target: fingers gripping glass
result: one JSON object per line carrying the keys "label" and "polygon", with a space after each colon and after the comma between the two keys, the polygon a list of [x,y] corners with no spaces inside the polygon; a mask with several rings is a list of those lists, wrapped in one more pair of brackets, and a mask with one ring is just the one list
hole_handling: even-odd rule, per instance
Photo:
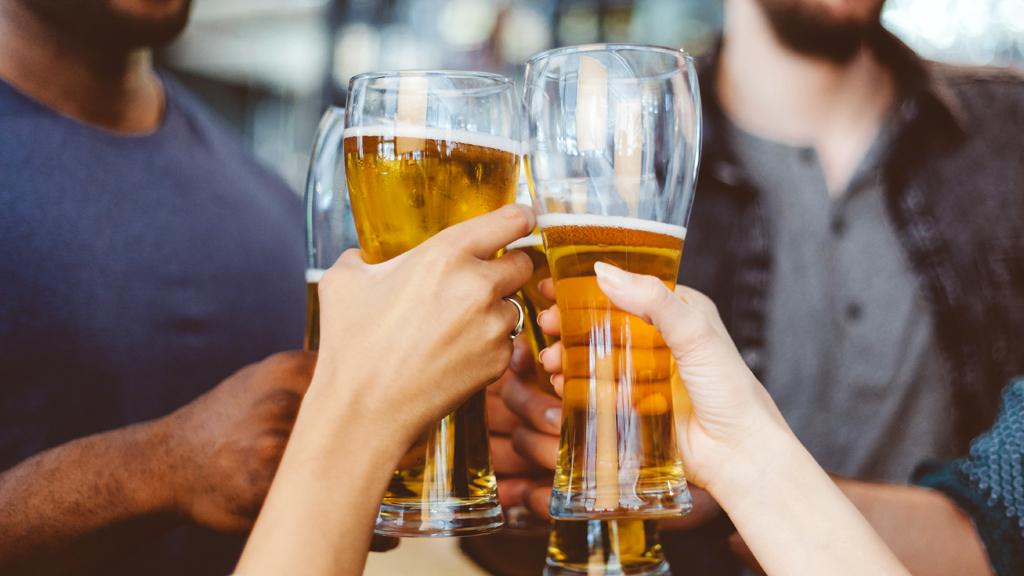
{"label": "fingers gripping glass", "polygon": [[680,50],[634,45],[593,45],[547,51],[528,62],[525,99],[528,112],[529,152],[526,159],[539,223],[561,313],[564,376],[563,423],[551,504],[552,516],[568,519],[675,516],[691,507],[674,424],[674,405],[682,400],[672,383],[676,371],[670,350],[654,327],[614,307],[599,289],[593,269],[594,262],[607,262],[632,272],[654,275],[673,287],[678,271],[692,198],[700,143],[700,107],[693,61]]}
{"label": "fingers gripping glass", "polygon": [[[491,211],[514,201],[519,165],[520,131],[513,85],[506,77],[474,72],[422,71],[362,74],[351,80],[343,142],[346,173],[354,221],[364,259],[372,264],[388,260],[412,248],[448,226]],[[394,473],[383,500],[376,525],[377,533],[395,536],[434,536],[474,534],[499,528],[503,522],[488,450],[484,392],[480,392],[451,414],[423,432]],[[396,398],[396,406],[415,399]]]}

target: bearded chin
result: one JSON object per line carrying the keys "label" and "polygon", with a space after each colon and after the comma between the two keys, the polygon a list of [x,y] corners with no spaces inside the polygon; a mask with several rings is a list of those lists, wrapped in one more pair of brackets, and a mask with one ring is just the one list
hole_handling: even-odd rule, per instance
{"label": "bearded chin", "polygon": [[780,2],[776,0],[759,0],[761,5],[777,38],[785,45],[798,53],[839,63],[848,62],[872,36],[878,34],[882,29],[879,17],[866,20],[835,20],[820,11],[796,2]]}
{"label": "bearded chin", "polygon": [[125,13],[116,9],[110,0],[18,0],[26,7],[55,30],[65,35],[87,43],[91,47],[124,50],[146,47],[159,48],[173,41],[183,30],[188,22],[191,0],[185,0],[176,12],[157,18],[148,18]]}

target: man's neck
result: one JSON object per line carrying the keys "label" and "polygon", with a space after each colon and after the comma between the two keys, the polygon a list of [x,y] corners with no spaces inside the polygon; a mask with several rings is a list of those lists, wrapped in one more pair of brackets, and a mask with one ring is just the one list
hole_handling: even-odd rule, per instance
{"label": "man's neck", "polygon": [[726,4],[726,23],[722,53],[715,83],[722,109],[737,126],[756,135],[777,141],[816,147],[830,192],[840,194],[875,137],[894,99],[893,75],[876,59],[869,47],[862,47],[848,62],[838,63],[795,52],[777,39],[766,17],[752,0],[733,0]]}
{"label": "man's neck", "polygon": [[25,94],[56,111],[87,124],[118,133],[135,134],[153,132],[159,125],[163,114],[164,98],[162,86],[152,68],[150,51],[146,50],[123,51],[101,50],[55,31],[17,2],[0,1],[0,77]]}

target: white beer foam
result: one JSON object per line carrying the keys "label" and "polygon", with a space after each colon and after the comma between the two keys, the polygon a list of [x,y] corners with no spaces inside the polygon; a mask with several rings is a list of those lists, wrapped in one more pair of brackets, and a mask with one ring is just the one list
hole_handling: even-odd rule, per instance
{"label": "white beer foam", "polygon": [[319,283],[326,271],[327,270],[321,269],[306,269],[305,274],[307,283]]}
{"label": "white beer foam", "polygon": [[531,234],[531,235],[521,238],[509,244],[506,249],[510,250],[530,247],[541,246],[543,243],[542,237],[538,234]]}
{"label": "white beer foam", "polygon": [[672,236],[681,240],[685,240],[686,228],[682,226],[630,217],[583,214],[552,213],[540,215],[538,219],[539,226],[542,230],[549,227],[570,226],[591,226],[628,229],[655,233]]}
{"label": "white beer foam", "polygon": [[387,125],[350,127],[344,130],[343,137],[378,137],[388,139],[399,137],[421,139],[429,139],[459,143],[495,149],[513,154],[519,155],[523,147],[521,143],[509,138],[485,133],[408,124]]}

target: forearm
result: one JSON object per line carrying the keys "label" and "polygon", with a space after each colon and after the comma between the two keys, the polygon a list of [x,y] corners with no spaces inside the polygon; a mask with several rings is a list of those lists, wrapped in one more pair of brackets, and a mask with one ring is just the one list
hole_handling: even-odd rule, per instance
{"label": "forearm", "polygon": [[836,483],[843,492],[857,507],[905,566],[914,574],[969,576],[993,574],[984,548],[970,519],[949,498],[937,491],[916,487],[866,483],[836,478]]}
{"label": "forearm", "polygon": [[750,550],[768,575],[787,575],[850,574],[904,575],[906,571],[862,516],[806,451],[791,435],[782,434],[780,438],[764,442],[770,449],[752,452],[748,462],[733,463],[731,472],[723,475],[725,479],[711,489],[712,494],[730,516]]}
{"label": "forearm", "polygon": [[73,569],[103,545],[129,534],[121,530],[127,523],[171,510],[173,498],[155,467],[162,433],[159,423],[144,423],[79,439],[36,455],[0,475],[0,574],[30,574],[64,573]]}
{"label": "forearm", "polygon": [[304,403],[266,501],[246,546],[236,572],[244,576],[288,574],[313,576],[326,575],[354,576],[362,573],[372,537],[374,523],[382,496],[402,449],[401,434],[393,431],[390,423],[368,415],[366,411],[348,405],[340,413],[334,407],[345,406],[345,402],[322,397],[324,390],[310,391]]}

